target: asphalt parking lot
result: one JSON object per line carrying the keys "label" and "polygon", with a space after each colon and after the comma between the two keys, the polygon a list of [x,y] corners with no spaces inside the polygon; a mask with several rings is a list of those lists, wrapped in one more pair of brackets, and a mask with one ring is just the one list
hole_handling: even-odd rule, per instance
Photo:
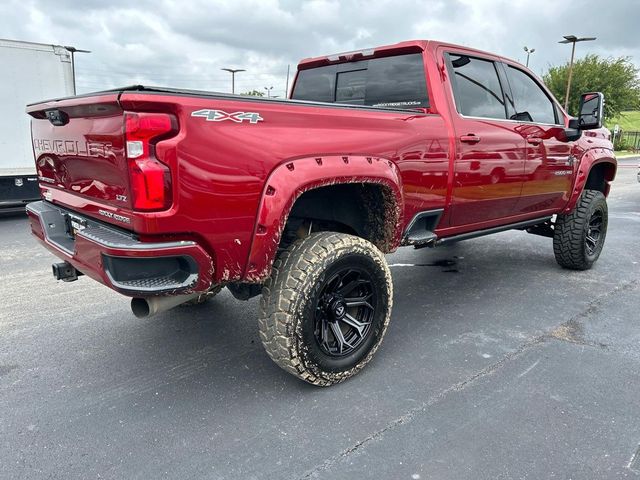
{"label": "asphalt parking lot", "polygon": [[1,265],[0,342],[0,478],[254,479],[355,478],[405,479],[640,478],[640,185],[636,180],[637,159],[623,160],[609,200],[610,220],[605,249],[594,269],[586,272],[563,271],[555,263],[550,239],[512,231],[433,250],[402,249],[389,257],[395,284],[394,313],[386,339],[373,361],[358,377],[327,390],[307,385],[277,368],[262,349],[257,332],[257,301],[238,302],[226,291],[208,305],[176,309],[142,321],[132,317],[127,299],[84,277],[73,283],[55,282],[49,270],[54,257],[31,239],[25,217],[0,218]]}

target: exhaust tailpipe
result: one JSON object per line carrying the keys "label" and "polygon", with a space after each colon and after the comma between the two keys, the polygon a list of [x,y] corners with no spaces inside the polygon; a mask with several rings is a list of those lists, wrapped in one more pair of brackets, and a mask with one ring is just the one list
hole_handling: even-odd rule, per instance
{"label": "exhaust tailpipe", "polygon": [[192,293],[194,294],[159,297],[150,297],[132,298],[131,303],[131,309],[136,318],[147,318],[164,311],[168,310],[195,298],[199,296],[199,293]]}

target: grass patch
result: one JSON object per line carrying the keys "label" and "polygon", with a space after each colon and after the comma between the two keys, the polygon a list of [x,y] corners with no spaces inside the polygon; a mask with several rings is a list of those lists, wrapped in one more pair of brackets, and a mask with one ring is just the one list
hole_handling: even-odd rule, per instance
{"label": "grass patch", "polygon": [[635,157],[639,157],[640,155],[640,154],[627,151],[615,151],[614,153],[617,159],[618,158]]}
{"label": "grass patch", "polygon": [[618,124],[623,131],[640,131],[640,110],[632,111],[621,112],[618,116],[611,119],[606,122],[606,127],[613,131],[615,124]]}

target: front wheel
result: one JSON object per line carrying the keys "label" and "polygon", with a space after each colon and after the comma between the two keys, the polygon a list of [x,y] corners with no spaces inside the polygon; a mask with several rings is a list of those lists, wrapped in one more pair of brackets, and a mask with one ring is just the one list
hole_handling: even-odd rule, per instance
{"label": "front wheel", "polygon": [[603,247],[606,235],[608,222],[608,209],[605,196],[600,191],[592,190],[584,190],[574,211],[566,215],[558,215],[554,227],[553,245],[555,257],[558,264],[565,268],[579,270],[589,269],[599,257]]}
{"label": "front wheel", "polygon": [[383,254],[371,243],[361,238],[341,233],[319,232],[297,241],[279,255],[272,269],[272,275],[263,288],[259,325],[262,342],[268,354],[277,365],[296,376],[314,385],[327,386],[343,381],[359,372],[371,359],[381,342],[389,323],[392,304],[392,279]]}

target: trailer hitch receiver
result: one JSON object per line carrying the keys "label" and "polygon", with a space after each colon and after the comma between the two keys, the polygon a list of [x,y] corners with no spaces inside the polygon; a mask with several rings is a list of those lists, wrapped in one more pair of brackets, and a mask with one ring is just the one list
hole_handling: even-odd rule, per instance
{"label": "trailer hitch receiver", "polygon": [[77,270],[74,266],[67,262],[53,263],[52,266],[53,276],[58,280],[62,280],[66,282],[69,282],[77,280],[77,278],[83,274]]}

